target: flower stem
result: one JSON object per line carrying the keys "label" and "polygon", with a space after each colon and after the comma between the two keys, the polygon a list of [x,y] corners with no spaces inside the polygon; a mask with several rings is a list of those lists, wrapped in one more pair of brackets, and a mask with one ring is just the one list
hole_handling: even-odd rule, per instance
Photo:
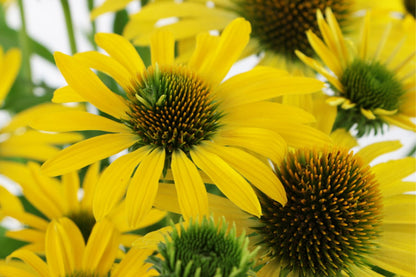
{"label": "flower stem", "polygon": [[61,4],[64,14],[67,30],[69,41],[70,43],[71,53],[74,54],[77,52],[77,48],[75,38],[73,26],[72,21],[71,13],[69,5],[68,0],[61,0]]}
{"label": "flower stem", "polygon": [[21,21],[21,26],[19,34],[19,38],[22,52],[23,58],[22,72],[24,77],[29,84],[32,84],[32,77],[30,60],[31,54],[31,50],[29,38],[27,32],[23,0],[18,0],[18,4],[20,13]]}

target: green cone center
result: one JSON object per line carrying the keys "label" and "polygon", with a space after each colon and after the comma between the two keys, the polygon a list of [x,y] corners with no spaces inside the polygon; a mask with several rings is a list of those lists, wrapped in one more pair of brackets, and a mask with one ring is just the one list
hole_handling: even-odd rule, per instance
{"label": "green cone center", "polygon": [[138,83],[134,94],[129,95],[130,99],[130,110],[129,114],[130,118],[126,123],[141,139],[137,146],[150,145],[164,148],[170,153],[175,150],[180,149],[186,152],[190,150],[194,145],[198,145],[201,141],[210,139],[219,126],[219,119],[222,115],[218,110],[217,105],[212,98],[209,86],[197,76],[198,75],[186,67],[182,66],[160,67],[149,67]]}
{"label": "green cone center", "polygon": [[323,153],[307,150],[289,154],[282,166],[278,170],[278,176],[286,189],[288,201],[284,207],[280,204],[264,196],[262,199],[263,213],[261,220],[265,226],[259,230],[264,239],[263,243],[269,246],[271,256],[297,276],[339,276],[341,270],[348,272],[351,265],[363,263],[363,254],[372,252],[375,246],[374,240],[378,235],[378,227],[380,223],[381,196],[375,179],[368,166],[363,166],[362,162],[345,150],[334,149]]}
{"label": "green cone center", "polygon": [[379,108],[386,110],[395,110],[399,108],[400,104],[400,100],[405,91],[393,72],[389,70],[383,65],[377,62],[367,62],[360,60],[356,60],[346,68],[340,80],[344,88],[345,97],[349,99],[358,106],[368,110],[373,110]]}
{"label": "green cone center", "polygon": [[243,236],[237,238],[234,227],[227,233],[227,225],[223,221],[220,227],[215,224],[213,220],[204,218],[201,222],[191,222],[189,226],[185,228],[182,225],[180,232],[175,229],[164,243],[159,244],[159,254],[164,258],[162,259],[156,256],[151,257],[149,261],[154,264],[155,269],[158,270],[161,276],[205,277],[218,277],[225,276],[246,277],[251,267],[254,263],[253,259],[255,252],[249,253],[247,249],[248,240]]}
{"label": "green cone center", "polygon": [[261,45],[267,50],[286,57],[294,61],[298,61],[294,51],[299,50],[305,54],[310,56],[314,54],[305,34],[307,30],[311,29],[314,33],[319,34],[319,30],[316,18],[316,10],[324,11],[326,7],[330,7],[339,22],[342,26],[349,13],[350,1],[346,0],[248,0],[233,0],[235,3],[235,11],[241,16],[246,18],[252,24],[252,36],[258,39]]}

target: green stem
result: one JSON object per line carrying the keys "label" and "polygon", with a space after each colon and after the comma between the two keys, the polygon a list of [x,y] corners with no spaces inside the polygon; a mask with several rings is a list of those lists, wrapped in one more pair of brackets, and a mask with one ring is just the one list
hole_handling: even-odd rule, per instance
{"label": "green stem", "polygon": [[76,43],[73,26],[72,21],[71,13],[69,5],[68,0],[61,0],[61,4],[64,14],[67,30],[69,41],[70,43],[71,53],[74,54],[77,52],[77,48]]}
{"label": "green stem", "polygon": [[[18,0],[20,14],[21,20],[21,26],[19,34],[19,38],[22,52],[23,58],[22,72],[24,77],[28,82],[30,84],[32,84],[32,77],[30,60],[31,54],[31,50],[29,38],[27,32],[25,16],[23,1],[24,0]],[[30,93],[30,90],[27,91]]]}
{"label": "green stem", "polygon": [[[92,42],[94,41],[94,37],[97,31],[96,24],[95,20],[91,20],[92,34]],[[90,14],[93,9],[94,7],[94,0],[88,0],[88,7]],[[98,48],[96,44],[94,43],[92,43],[94,48],[94,50],[98,50]]]}

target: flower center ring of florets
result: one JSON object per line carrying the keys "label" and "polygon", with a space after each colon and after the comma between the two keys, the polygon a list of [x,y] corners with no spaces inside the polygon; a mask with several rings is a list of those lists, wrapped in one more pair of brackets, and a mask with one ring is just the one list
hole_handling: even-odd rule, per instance
{"label": "flower center ring of florets", "polygon": [[308,55],[313,55],[313,51],[306,37],[305,32],[310,29],[315,33],[319,33],[316,17],[316,10],[324,11],[327,6],[331,8],[335,16],[342,26],[349,14],[350,0],[234,0],[237,13],[248,20],[251,24],[253,30],[252,35],[259,40],[261,45],[267,50],[275,53],[284,55],[294,61],[298,61],[294,51],[298,50]]}
{"label": "flower center ring of florets", "polygon": [[137,134],[138,134],[141,140],[136,145],[136,147],[147,145],[162,147],[170,153],[178,149],[188,152],[194,146],[199,144],[204,140],[209,140],[220,125],[219,120],[223,114],[218,109],[218,104],[213,99],[210,91],[210,87],[195,73],[185,66],[168,66],[160,67],[156,65],[148,68],[140,77],[135,91],[129,95],[130,103],[129,119],[124,122]]}
{"label": "flower center ring of florets", "polygon": [[270,255],[285,266],[286,270],[293,271],[300,276],[337,276],[342,271],[348,272],[351,265],[363,263],[362,254],[372,252],[375,246],[374,240],[378,235],[378,229],[381,219],[381,196],[374,175],[370,172],[369,167],[365,166],[350,153],[345,150],[334,149],[321,153],[305,150],[290,154],[278,171],[278,175],[284,186],[287,193],[288,201],[284,207],[266,196],[262,197],[263,215],[261,219],[264,225],[260,230],[264,240],[264,244],[269,245]]}

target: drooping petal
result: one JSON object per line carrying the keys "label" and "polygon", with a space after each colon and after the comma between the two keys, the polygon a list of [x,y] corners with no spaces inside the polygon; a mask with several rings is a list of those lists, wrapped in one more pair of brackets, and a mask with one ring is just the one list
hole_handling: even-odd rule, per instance
{"label": "drooping petal", "polygon": [[385,142],[380,142],[371,144],[360,149],[356,154],[361,157],[365,163],[370,164],[373,160],[379,156],[399,149],[403,145],[398,141],[383,141]]}
{"label": "drooping petal", "polygon": [[208,213],[208,201],[206,189],[201,177],[197,169],[191,160],[189,160],[185,153],[180,150],[178,150],[172,153],[172,159],[171,166],[180,207],[185,219],[192,217],[207,215]]}
{"label": "drooping petal", "polygon": [[77,143],[59,152],[59,154],[50,159],[43,164],[42,169],[44,173],[51,176],[55,176],[76,170],[97,161],[115,154],[133,145],[137,140],[136,136],[132,134],[127,134],[106,134],[91,138]]}
{"label": "drooping petal", "polygon": [[136,167],[151,150],[149,147],[142,147],[117,159],[108,166],[103,172],[97,184],[93,201],[93,212],[97,220],[101,220],[104,216],[108,215],[121,199],[125,193],[127,184],[129,183],[131,175]]}
{"label": "drooping petal", "polygon": [[133,227],[138,225],[144,217],[150,210],[154,202],[157,193],[159,180],[160,179],[165,162],[165,149],[155,149],[145,157],[143,159],[136,171],[130,183],[126,196],[126,205],[128,221],[129,225]]}
{"label": "drooping petal", "polygon": [[254,191],[248,182],[227,163],[217,155],[208,150],[210,145],[199,145],[197,148],[190,151],[191,158],[197,166],[209,176],[217,187],[234,203],[242,209],[250,213],[259,217],[261,214],[261,209],[260,204]]}
{"label": "drooping petal", "polygon": [[19,259],[23,261],[32,268],[40,275],[38,276],[49,276],[49,271],[47,266],[45,262],[38,256],[32,252],[31,252],[27,250],[16,250],[8,256],[8,259],[15,258]]}

